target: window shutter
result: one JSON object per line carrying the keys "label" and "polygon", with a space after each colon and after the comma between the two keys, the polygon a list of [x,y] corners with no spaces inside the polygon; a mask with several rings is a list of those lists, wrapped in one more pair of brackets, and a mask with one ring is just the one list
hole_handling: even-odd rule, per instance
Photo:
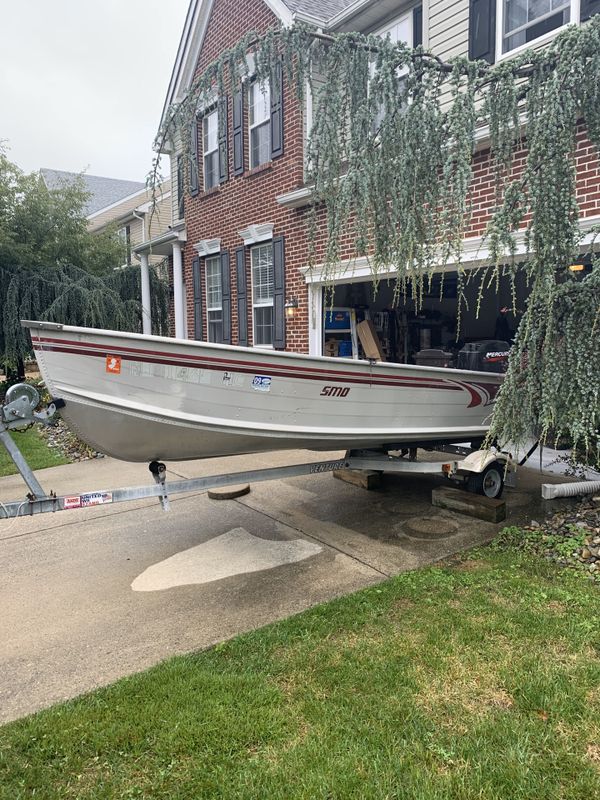
{"label": "window shutter", "polygon": [[278,61],[273,75],[272,75],[270,88],[271,100],[270,130],[271,138],[271,158],[276,158],[283,155],[283,74],[281,61]]}
{"label": "window shutter", "polygon": [[239,91],[233,95],[233,147],[234,175],[239,175],[243,173],[244,169],[244,135],[243,124],[244,112],[243,87],[240,87]]}
{"label": "window shutter", "polygon": [[275,349],[285,349],[285,273],[284,240],[283,236],[273,239],[273,263],[274,285],[274,328],[273,345]]}
{"label": "window shutter", "polygon": [[246,267],[246,254],[245,247],[242,246],[235,250],[237,289],[238,334],[238,344],[241,346],[248,346],[248,321],[247,298]]}
{"label": "window shutter", "polygon": [[229,252],[224,250],[221,255],[222,304],[223,328],[223,339],[222,343],[227,344],[231,344],[231,288]]}
{"label": "window shutter", "polygon": [[580,18],[582,22],[585,21],[594,15],[600,13],[600,0],[581,0],[581,7]]}
{"label": "window shutter", "polygon": [[484,60],[494,64],[495,58],[496,8],[496,0],[470,0],[469,13],[469,58],[473,60]]}
{"label": "window shutter", "polygon": [[423,10],[421,5],[413,9],[413,47],[415,48],[423,44]]}
{"label": "window shutter", "polygon": [[194,312],[194,338],[197,340],[203,340],[203,324],[202,311],[203,313],[202,296],[201,276],[200,267],[200,259],[197,255],[192,261],[193,294]]}
{"label": "window shutter", "polygon": [[228,99],[226,95],[219,100],[218,109],[218,116],[219,136],[218,140],[219,154],[219,183],[223,183],[228,180],[229,175],[228,154]]}
{"label": "window shutter", "polygon": [[190,156],[190,183],[189,187],[190,193],[193,196],[197,195],[199,190],[198,156],[198,123],[195,119],[191,127]]}
{"label": "window shutter", "polygon": [[178,219],[184,219],[184,163],[182,155],[180,153],[177,157],[177,207]]}

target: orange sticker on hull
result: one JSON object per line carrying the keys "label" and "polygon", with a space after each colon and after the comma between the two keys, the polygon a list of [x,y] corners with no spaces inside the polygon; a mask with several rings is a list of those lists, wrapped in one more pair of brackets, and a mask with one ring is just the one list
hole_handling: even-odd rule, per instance
{"label": "orange sticker on hull", "polygon": [[106,372],[114,374],[120,374],[121,370],[121,357],[106,355]]}

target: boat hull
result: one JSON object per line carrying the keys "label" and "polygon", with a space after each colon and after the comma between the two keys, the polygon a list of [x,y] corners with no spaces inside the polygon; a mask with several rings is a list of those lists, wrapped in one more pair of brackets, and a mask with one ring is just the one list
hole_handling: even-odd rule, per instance
{"label": "boat hull", "polygon": [[403,445],[419,442],[466,441],[484,436],[488,429],[493,401],[503,376],[494,374],[318,357],[181,340],[26,321],[41,373],[52,395],[66,402],[60,414],[81,439],[103,453],[128,461],[180,460],[287,449],[328,450]]}

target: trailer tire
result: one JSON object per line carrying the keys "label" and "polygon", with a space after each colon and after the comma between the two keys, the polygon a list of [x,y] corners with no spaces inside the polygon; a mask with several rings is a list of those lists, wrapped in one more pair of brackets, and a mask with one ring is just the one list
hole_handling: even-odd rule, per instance
{"label": "trailer tire", "polygon": [[469,476],[467,480],[467,488],[469,492],[483,495],[492,499],[497,499],[501,497],[504,486],[504,466],[498,461],[494,461],[487,466],[481,473],[476,473]]}

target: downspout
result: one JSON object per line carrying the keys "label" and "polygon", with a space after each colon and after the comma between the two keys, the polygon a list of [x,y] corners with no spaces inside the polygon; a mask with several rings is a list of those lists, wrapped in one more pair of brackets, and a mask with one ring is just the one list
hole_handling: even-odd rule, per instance
{"label": "downspout", "polygon": [[570,483],[556,484],[542,484],[542,499],[553,499],[563,497],[567,497],[590,494],[600,492],[600,480],[596,481],[583,481]]}
{"label": "downspout", "polygon": [[145,212],[138,214],[134,208],[132,213],[135,218],[139,220],[142,224],[142,235],[141,242],[146,241],[145,218]]}

